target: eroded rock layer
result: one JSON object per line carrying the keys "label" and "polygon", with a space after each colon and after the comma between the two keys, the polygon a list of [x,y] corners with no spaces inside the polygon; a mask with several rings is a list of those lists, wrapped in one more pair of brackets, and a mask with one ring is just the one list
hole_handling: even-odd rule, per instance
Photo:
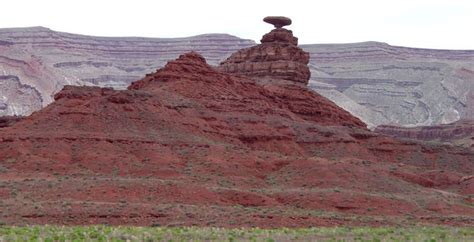
{"label": "eroded rock layer", "polygon": [[259,80],[267,80],[271,82],[276,82],[280,80],[284,80],[292,83],[306,86],[311,74],[307,65],[309,62],[309,54],[297,46],[297,38],[293,36],[292,31],[281,28],[277,28],[264,35],[261,41],[263,44],[240,50],[233,54],[219,65],[219,70],[229,73],[243,75]]}
{"label": "eroded rock layer", "polygon": [[127,91],[108,88],[67,86],[55,96],[55,102],[9,127],[2,128],[0,135],[0,198],[2,202],[0,221],[9,224],[112,224],[176,226],[277,227],[301,227],[355,225],[375,226],[380,225],[446,224],[472,227],[474,215],[472,195],[474,191],[474,152],[462,148],[420,144],[412,141],[400,141],[370,132],[361,121],[323,97],[299,85],[261,85],[251,79],[218,72],[196,53],[188,53],[169,63],[163,68],[130,85]]}
{"label": "eroded rock layer", "polygon": [[303,49],[310,53],[311,59],[310,67],[312,75],[310,87],[360,118],[371,127],[375,127],[381,124],[394,124],[400,126],[414,126],[451,123],[461,119],[472,119],[474,111],[474,50],[439,50],[399,47],[377,42],[363,42],[365,43],[345,44],[303,45]]}
{"label": "eroded rock layer", "polygon": [[462,120],[454,123],[442,125],[425,126],[409,128],[403,127],[386,125],[378,126],[375,130],[375,132],[388,135],[399,138],[422,140],[423,141],[433,141],[442,142],[474,148],[474,120]]}

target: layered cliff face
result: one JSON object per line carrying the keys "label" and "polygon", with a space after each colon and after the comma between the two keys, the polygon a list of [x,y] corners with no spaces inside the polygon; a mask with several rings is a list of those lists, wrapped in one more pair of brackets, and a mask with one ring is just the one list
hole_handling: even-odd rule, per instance
{"label": "layered cliff face", "polygon": [[252,45],[253,41],[240,39],[229,35],[221,34],[209,34],[186,38],[159,39],[147,38],[114,38],[94,37],[57,32],[41,27],[34,28],[0,29],[0,115],[28,115],[53,101],[53,95],[62,89],[63,85],[93,86],[112,87],[118,89],[124,89],[133,81],[150,72],[186,51],[196,50],[203,54],[211,64],[216,64],[236,50]]}
{"label": "layered cliff face", "polygon": [[386,125],[378,126],[375,130],[375,132],[399,138],[410,139],[414,139],[424,141],[432,141],[458,145],[466,147],[474,148],[474,120],[461,120],[450,124],[428,126],[424,126],[409,128]]}
{"label": "layered cliff face", "polygon": [[452,50],[435,50],[398,47],[376,42],[365,42],[367,43],[348,44],[306,45],[302,47],[311,54],[311,62],[310,67],[312,75],[310,83],[311,88],[348,110],[372,127],[382,124],[395,124],[401,126],[412,126],[450,123],[463,118],[468,119],[473,117],[474,107],[474,51]]}
{"label": "layered cliff face", "polygon": [[311,74],[307,65],[309,62],[309,54],[297,46],[297,38],[293,36],[292,31],[282,28],[277,28],[264,35],[261,41],[263,44],[240,50],[232,55],[219,65],[219,70],[224,72],[248,76],[260,81],[267,80],[265,81],[276,82],[282,80],[287,81],[294,84],[307,85]]}
{"label": "layered cliff face", "polygon": [[474,192],[474,153],[468,150],[400,141],[370,132],[361,121],[325,98],[301,85],[257,82],[250,78],[222,73],[207,64],[200,54],[188,53],[169,63],[163,68],[131,84],[126,91],[108,88],[67,86],[56,95],[53,104],[0,131],[0,196],[3,208],[0,220],[9,224],[55,223],[66,224],[119,224],[177,226],[228,226],[291,227],[357,225],[405,225],[419,222],[468,226],[473,224],[474,211],[471,196]]}

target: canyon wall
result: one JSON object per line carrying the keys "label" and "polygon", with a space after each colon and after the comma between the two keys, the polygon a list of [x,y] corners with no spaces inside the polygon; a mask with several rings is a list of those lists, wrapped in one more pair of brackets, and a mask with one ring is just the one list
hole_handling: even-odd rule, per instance
{"label": "canyon wall", "polygon": [[335,102],[363,120],[372,127],[382,124],[391,124],[405,126],[413,126],[450,123],[463,118],[473,118],[474,108],[474,50],[439,50],[399,47],[377,42],[364,42],[366,43],[344,44],[308,45],[302,47],[310,53],[312,78],[310,84],[312,88]]}

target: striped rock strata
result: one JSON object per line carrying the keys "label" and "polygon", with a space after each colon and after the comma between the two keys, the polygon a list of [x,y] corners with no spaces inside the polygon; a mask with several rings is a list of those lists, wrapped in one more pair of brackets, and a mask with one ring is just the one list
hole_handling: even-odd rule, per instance
{"label": "striped rock strata", "polygon": [[424,141],[431,141],[447,143],[457,145],[474,148],[474,120],[461,120],[450,124],[427,126],[413,127],[411,128],[387,125],[378,126],[375,130],[375,132],[388,135],[394,137],[408,139],[412,139]]}
{"label": "striped rock strata", "polygon": [[252,40],[245,40],[225,34],[208,34],[185,38],[147,38],[129,37],[125,38],[105,37],[95,37],[57,32],[41,27],[32,28],[0,29],[0,115],[28,115],[53,101],[54,94],[60,91],[64,85],[81,85],[108,87],[119,89],[125,89],[130,83],[155,70],[184,52],[194,50],[206,57],[210,64],[217,64],[231,53],[254,44]]}

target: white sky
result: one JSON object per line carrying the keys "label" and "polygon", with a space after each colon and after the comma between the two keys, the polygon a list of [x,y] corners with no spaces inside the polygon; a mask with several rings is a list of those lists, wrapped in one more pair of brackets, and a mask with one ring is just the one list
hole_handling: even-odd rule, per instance
{"label": "white sky", "polygon": [[367,41],[380,41],[403,46],[445,49],[474,49],[474,0],[307,0],[235,0],[231,1],[217,0],[135,0],[131,1],[121,0],[80,0],[76,1],[58,0],[3,0],[1,3],[0,28],[11,27],[44,26],[57,31],[100,36],[182,37],[208,33],[228,33],[243,38],[252,39],[258,42],[263,34],[271,30],[271,26],[262,22],[263,17],[270,15],[281,15],[289,17],[294,21],[289,27],[299,39],[301,44],[318,43],[343,43]]}

